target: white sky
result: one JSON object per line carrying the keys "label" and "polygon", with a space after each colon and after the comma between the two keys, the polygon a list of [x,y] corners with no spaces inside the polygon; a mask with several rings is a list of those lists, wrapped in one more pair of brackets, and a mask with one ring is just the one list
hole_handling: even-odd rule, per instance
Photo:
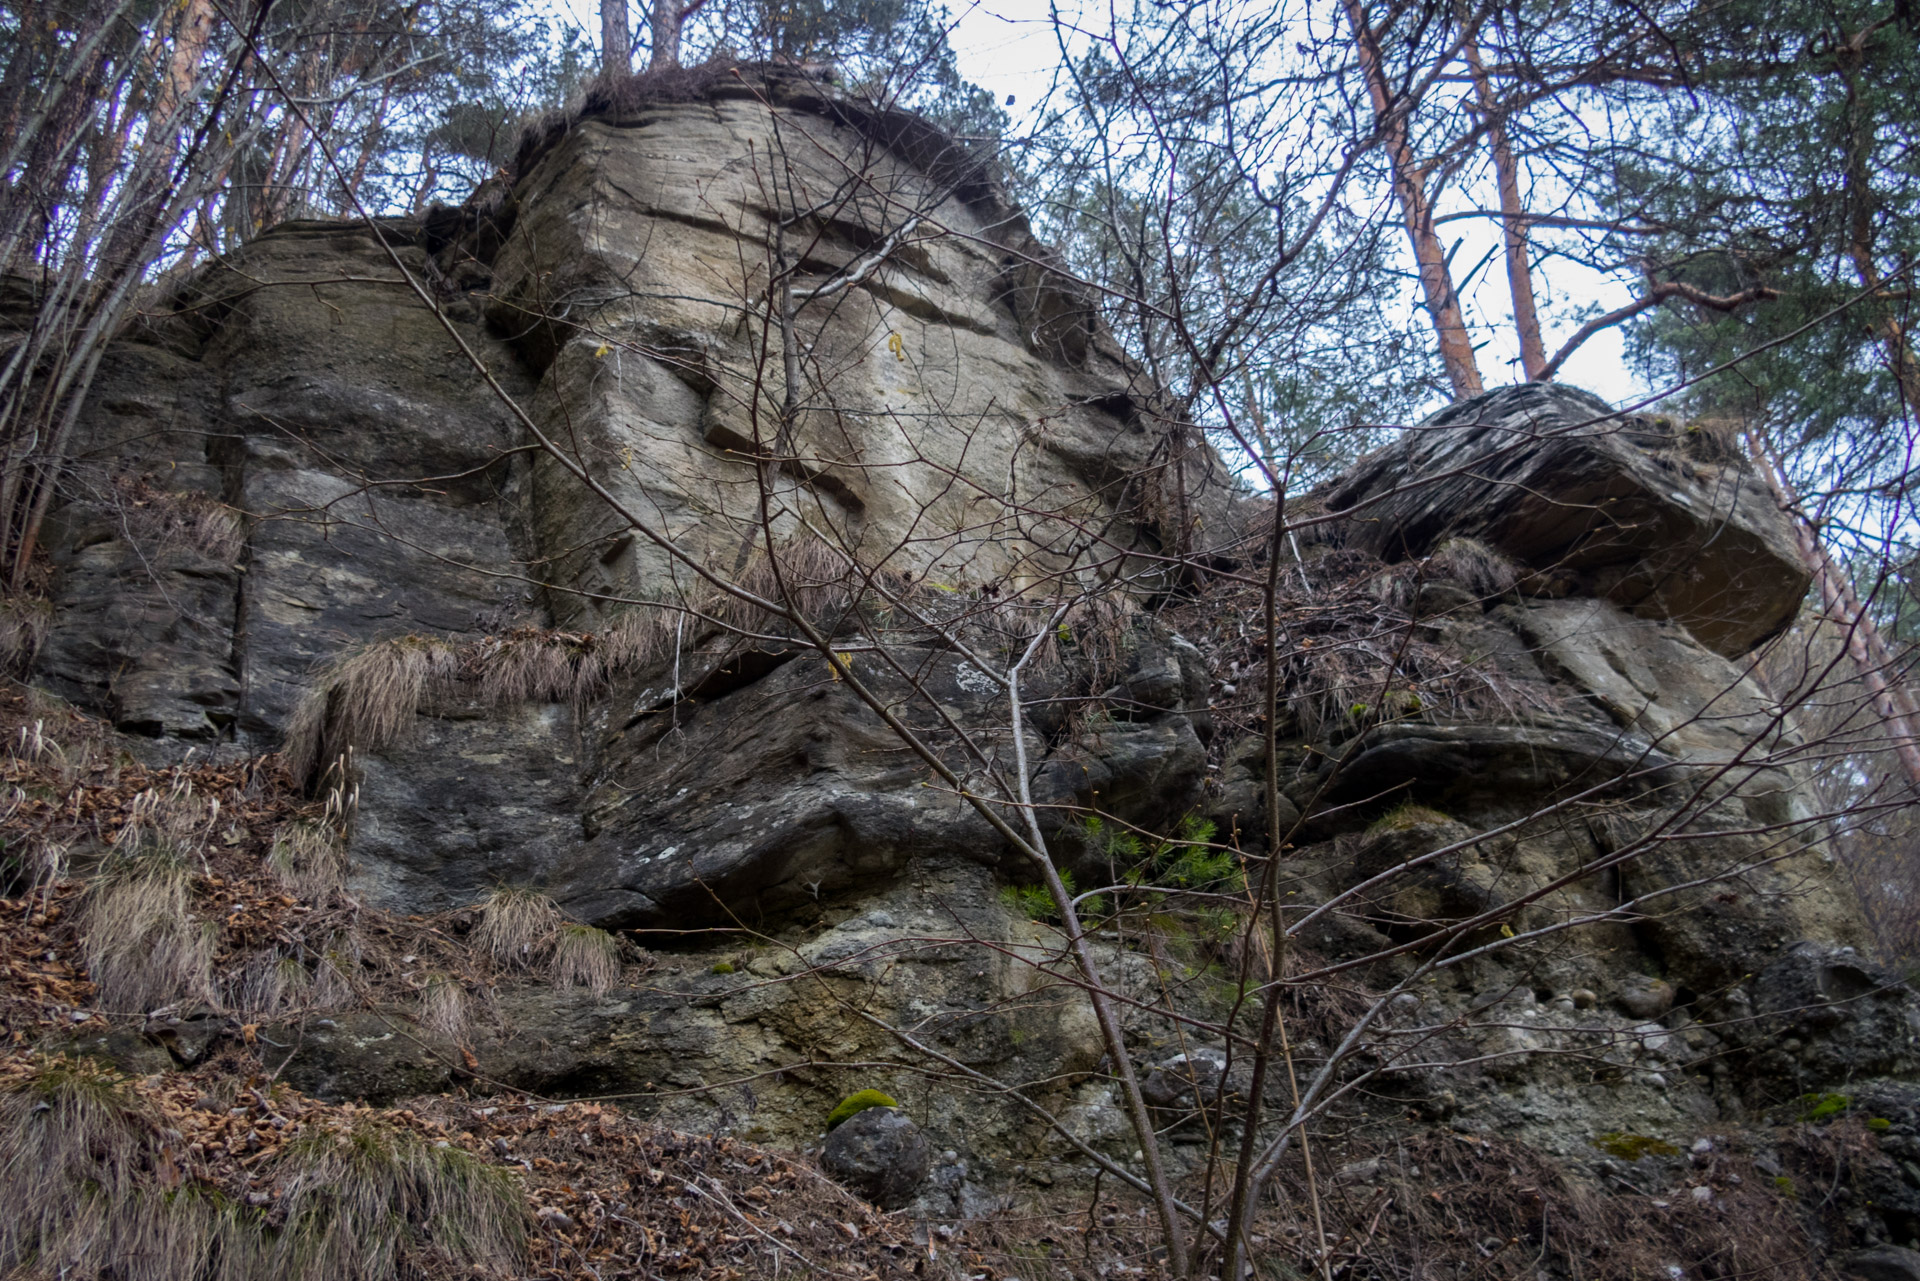
{"label": "white sky", "polygon": [[[1059,52],[1047,0],[945,0],[954,23],[950,37],[963,75],[1004,102],[1012,94],[1016,121],[1046,95]],[[1518,346],[1512,330],[1504,264],[1497,253],[1472,281],[1456,281],[1475,331],[1482,375],[1489,387],[1518,381]],[[1558,260],[1535,272],[1547,351],[1551,356],[1584,319],[1580,309],[1592,305],[1603,311],[1624,304],[1631,296],[1624,284],[1577,265]],[[1643,397],[1648,391],[1631,376],[1624,362],[1622,332],[1617,327],[1591,337],[1565,364],[1557,381],[1582,387],[1617,405]],[[1498,242],[1498,229],[1490,222],[1451,223],[1444,234],[1466,238],[1452,259],[1458,272],[1470,269]],[[597,0],[544,0],[556,14],[577,23],[597,40]],[[645,0],[632,0],[635,30],[644,30]],[[1059,0],[1063,12],[1077,8],[1075,0]],[[1407,306],[1418,305],[1409,289]]]}

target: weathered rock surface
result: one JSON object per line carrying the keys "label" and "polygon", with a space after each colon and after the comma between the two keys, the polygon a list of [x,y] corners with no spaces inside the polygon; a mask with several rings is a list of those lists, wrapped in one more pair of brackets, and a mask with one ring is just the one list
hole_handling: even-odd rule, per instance
{"label": "weathered rock surface", "polygon": [[930,1169],[932,1153],[925,1136],[906,1113],[897,1108],[877,1107],[860,1112],[831,1131],[821,1151],[821,1163],[830,1175],[885,1209],[897,1209],[907,1204],[926,1179]]}
{"label": "weathered rock surface", "polygon": [[1391,558],[1424,555],[1452,535],[1476,538],[1516,559],[1541,578],[1543,588],[1608,599],[1637,615],[1675,620],[1716,653],[1736,657],[1785,627],[1798,609],[1809,579],[1767,488],[1738,449],[1703,431],[1688,432],[1666,419],[1621,416],[1591,394],[1555,385],[1522,385],[1455,404],[1364,461],[1326,495],[1331,510],[1353,512],[1356,539]]}
{"label": "weathered rock surface", "polygon": [[[971,1212],[993,1204],[985,1180],[1069,1151],[1014,1105],[928,1084],[891,1025],[971,1070],[1028,1087],[1078,1140],[1124,1157],[1133,1147],[1085,1000],[1064,969],[1057,933],[999,895],[1033,875],[848,687],[851,672],[952,759],[1005,769],[1020,745],[1058,857],[1091,887],[1124,877],[1110,832],[1170,833],[1203,816],[1230,850],[1259,859],[1281,838],[1290,904],[1331,906],[1298,932],[1289,963],[1337,975],[1299,1017],[1297,1055],[1308,1073],[1355,1011],[1430,960],[1437,932],[1458,924],[1460,957],[1393,997],[1358,1062],[1412,1049],[1353,1106],[1501,1133],[1577,1166],[1602,1132],[1693,1136],[1746,1123],[1808,1090],[1896,1088],[1915,1063],[1911,996],[1879,966],[1806,789],[1807,746],[1744,659],[1792,618],[1806,584],[1784,524],[1740,460],[1695,433],[1617,416],[1582,392],[1531,385],[1457,404],[1359,465],[1325,496],[1347,518],[1310,546],[1309,571],[1356,556],[1384,583],[1409,562],[1425,567],[1404,600],[1367,596],[1382,623],[1317,645],[1320,653],[1420,655],[1431,678],[1384,704],[1298,678],[1279,717],[1280,832],[1267,832],[1264,739],[1247,727],[1256,677],[1217,661],[1244,620],[1148,571],[1163,617],[1115,623],[1098,663],[1076,644],[1035,665],[1025,741],[1014,743],[1000,686],[948,645],[922,644],[904,671],[876,652],[870,622],[842,621],[843,666],[779,633],[719,644],[696,620],[602,684],[544,698],[423,695],[405,734],[356,752],[351,895],[397,915],[449,912],[503,885],[541,889],[581,922],[644,932],[651,968],[603,997],[514,985],[486,994],[464,1040],[363,1010],[260,1033],[290,1050],[281,1079],[326,1096],[389,1099],[485,1079],[553,1095],[613,1095],[672,1124],[804,1145],[851,1084],[910,1099],[924,1135],[883,1134],[898,1152],[842,1154],[876,1199]],[[762,457],[792,410],[766,526],[783,546],[825,527],[925,592],[987,601],[1061,565],[1079,531],[1098,526],[1112,560],[1139,560],[1197,536],[1197,557],[1230,564],[1248,514],[1210,454],[1195,455],[1180,512],[1163,485],[1169,437],[1146,388],[977,164],[925,128],[786,73],[578,120],[528,149],[518,175],[461,210],[378,228],[521,411],[692,561],[730,575],[752,561]],[[548,456],[408,289],[369,229],[311,222],[277,228],[190,285],[182,309],[109,353],[68,498],[48,525],[56,618],[34,678],[115,723],[149,756],[270,750],[339,660],[404,635],[479,646],[521,625],[603,636],[644,603],[686,599],[690,571]],[[1204,940],[1176,958],[1103,936],[1100,955],[1130,991],[1194,1001],[1201,1032],[1138,1012],[1127,1026],[1178,1163],[1204,1159],[1212,1100],[1251,1086],[1203,1026],[1239,995]],[[767,267],[789,253],[806,285],[828,284],[892,237],[898,253],[795,318],[801,385],[784,404],[785,339],[765,308]],[[98,1051],[153,1071],[238,1031],[217,1017],[107,1036]],[[758,168],[784,151],[805,204],[832,199],[799,241]],[[1462,538],[1516,564],[1514,589],[1465,580],[1440,553]],[[232,539],[191,525],[212,503],[242,513]]]}

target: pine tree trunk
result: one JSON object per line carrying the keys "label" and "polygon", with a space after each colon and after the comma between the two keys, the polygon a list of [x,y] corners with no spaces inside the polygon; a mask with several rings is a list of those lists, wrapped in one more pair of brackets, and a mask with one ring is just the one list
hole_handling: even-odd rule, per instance
{"label": "pine tree trunk", "polygon": [[1749,447],[1777,502],[1794,529],[1796,544],[1804,564],[1812,573],[1828,616],[1843,632],[1847,651],[1870,697],[1892,747],[1913,786],[1920,791],[1920,738],[1913,727],[1920,719],[1900,679],[1900,671],[1872,617],[1826,549],[1800,506],[1792,485],[1769,448],[1757,433],[1749,433]]}
{"label": "pine tree trunk", "polygon": [[1523,374],[1527,381],[1541,380],[1547,359],[1542,340],[1532,282],[1525,213],[1520,194],[1518,166],[1504,122],[1498,108],[1477,42],[1469,35],[1462,49],[1473,79],[1478,107],[1488,122],[1489,142],[1495,169],[1500,202],[1505,256],[1514,322],[1520,345]]}
{"label": "pine tree trunk", "polygon": [[652,11],[650,28],[652,48],[649,69],[678,67],[682,24],[684,16],[679,0],[655,0]]}
{"label": "pine tree trunk", "polygon": [[1360,0],[1346,0],[1345,8],[1355,40],[1357,57],[1392,171],[1393,188],[1409,234],[1425,303],[1432,319],[1442,362],[1456,400],[1480,394],[1484,388],[1459,301],[1452,283],[1443,246],[1435,230],[1425,174],[1414,153],[1404,111],[1397,110],[1391,98],[1384,64]]}
{"label": "pine tree trunk", "polygon": [[600,11],[602,34],[602,72],[608,78],[631,75],[631,36],[627,0],[600,0]]}

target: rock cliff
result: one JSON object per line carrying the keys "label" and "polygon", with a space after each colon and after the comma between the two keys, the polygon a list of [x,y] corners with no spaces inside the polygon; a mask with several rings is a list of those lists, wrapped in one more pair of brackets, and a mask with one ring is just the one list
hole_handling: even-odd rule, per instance
{"label": "rock cliff", "polygon": [[[1031,877],[980,811],[933,777],[853,679],[941,750],[1001,764],[1019,747],[1058,863],[1124,897],[1129,867],[1209,844],[1228,866],[1178,872],[1193,894],[1095,935],[1132,1002],[1129,1032],[1181,1162],[1198,1171],[1210,1150],[1206,1099],[1246,1088],[1217,1031],[1239,997],[1229,919],[1237,872],[1277,856],[1290,910],[1297,1080],[1365,1081],[1329,1116],[1352,1207],[1381,1185],[1379,1134],[1448,1126],[1463,1144],[1510,1143],[1595,1186],[1707,1187],[1686,1213],[1736,1195],[1671,1148],[1780,1162],[1759,1124],[1808,1095],[1868,1100],[1898,1141],[1914,1126],[1914,1018],[1905,987],[1878,966],[1805,781],[1818,753],[1754,673],[1753,651],[1792,622],[1807,584],[1786,527],[1739,455],[1712,437],[1551,386],[1512,388],[1449,407],[1318,494],[1281,571],[1280,831],[1267,831],[1259,597],[1272,514],[1176,425],[976,157],[922,123],[792,73],[708,73],[609,93],[529,134],[512,174],[425,220],[283,224],[187,283],[109,353],[47,546],[52,617],[30,680],[113,727],[115,750],[154,768],[287,751],[285,787],[350,808],[343,899],[356,913],[469,938],[491,893],[535,889],[579,924],[634,934],[649,958],[616,981],[554,990],[504,970],[463,1029],[349,1001],[245,1021],[213,994],[92,1023],[76,1043],[145,1069],[197,1061],[224,1039],[284,1046],[283,1079],[323,1097],[393,1100],[481,1081],[561,1098],[618,1094],[644,1116],[798,1147],[851,1088],[886,1087],[938,1152],[915,1205],[929,1215],[977,1214],[1015,1188],[1084,1178],[1072,1140],[1124,1158],[1132,1147],[1094,1020],[1065,968],[1057,928],[1016,893]],[[1034,665],[1029,727],[1009,726],[1004,688],[914,612],[1003,600],[1066,575],[1094,600]],[[1823,1245],[1907,1246],[1920,1228],[1920,1168],[1891,1166],[1875,1201],[1818,1228]],[[703,576],[805,596],[841,658],[732,600]],[[884,592],[893,640],[883,644],[865,589]],[[1011,1090],[1060,1118],[1052,1134]]]}

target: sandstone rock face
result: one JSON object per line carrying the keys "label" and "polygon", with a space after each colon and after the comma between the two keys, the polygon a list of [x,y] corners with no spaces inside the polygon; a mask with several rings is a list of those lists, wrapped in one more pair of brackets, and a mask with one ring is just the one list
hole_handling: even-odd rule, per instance
{"label": "sandstone rock face", "polygon": [[[1216,570],[1251,561],[1254,509],[1206,450],[1181,451],[1146,387],[977,163],[926,127],[785,72],[589,115],[535,139],[514,178],[423,222],[283,225],[189,285],[180,312],[114,347],[91,403],[69,493],[49,524],[55,619],[34,679],[114,723],[150,758],[276,749],[305,701],[341,688],[334,666],[404,637],[452,656],[386,739],[354,744],[350,894],[364,906],[446,922],[499,886],[541,889],[578,921],[641,933],[649,969],[605,995],[504,987],[462,1040],[363,1010],[261,1034],[291,1050],[282,1079],[328,1096],[389,1099],[484,1078],[552,1095],[613,1095],[668,1122],[801,1146],[851,1083],[909,1100],[925,1136],[905,1145],[924,1206],[979,1210],[990,1174],[1070,1157],[1059,1137],[998,1095],[931,1086],[903,1033],[946,1058],[939,1072],[1024,1084],[1076,1140],[1125,1159],[1134,1146],[1056,930],[1001,894],[1036,877],[850,686],[854,677],[974,783],[1023,755],[1056,858],[1088,889],[1117,886],[1165,838],[1206,819],[1232,858],[1283,856],[1296,966],[1330,977],[1297,1015],[1304,1076],[1359,1010],[1403,980],[1355,1062],[1413,1064],[1378,1079],[1381,1115],[1495,1130],[1577,1163],[1600,1132],[1693,1134],[1843,1081],[1899,1079],[1916,1058],[1908,994],[1878,965],[1807,790],[1808,744],[1753,674],[1749,651],[1790,622],[1806,584],[1784,524],[1739,460],[1707,440],[1556,387],[1511,388],[1454,406],[1355,468],[1321,497],[1345,518],[1306,547],[1310,579],[1277,726],[1280,830],[1269,833],[1245,601],[1162,570],[1169,549]],[[1132,573],[1155,617],[1068,621],[1030,673],[1023,739],[1013,737],[1003,687],[952,644],[881,644],[878,615],[840,616],[831,661],[787,628],[720,629],[697,572],[752,576],[769,536],[777,548],[835,540],[899,584],[897,610],[995,600],[1050,572]],[[1096,940],[1100,961],[1141,1001],[1126,1028],[1178,1162],[1204,1159],[1216,1099],[1243,1100],[1252,1078],[1208,1030],[1237,997],[1220,939],[1189,932],[1173,954],[1116,931]],[[477,671],[535,629],[555,653],[593,654],[634,615],[653,620],[645,653],[592,679],[491,692]],[[143,1070],[189,1058],[178,1026],[94,1046]],[[1463,539],[1512,571],[1491,586],[1458,568]],[[1191,1027],[1144,1012],[1172,988],[1197,1011]],[[437,300],[438,316],[408,289],[382,242]],[[1409,679],[1381,699],[1364,684],[1389,666]],[[1455,958],[1411,981],[1450,929]],[[708,617],[647,613],[693,600]]]}
{"label": "sandstone rock face", "polygon": [[1544,578],[1543,587],[1604,598],[1637,615],[1677,620],[1713,651],[1740,656],[1791,621],[1811,580],[1766,489],[1736,448],[1698,431],[1689,433],[1665,419],[1621,418],[1593,395],[1557,386],[1525,385],[1467,400],[1439,413],[1365,461],[1327,495],[1330,509],[1352,512],[1357,536],[1364,544],[1396,556],[1425,554],[1450,535],[1468,535],[1496,547]]}

